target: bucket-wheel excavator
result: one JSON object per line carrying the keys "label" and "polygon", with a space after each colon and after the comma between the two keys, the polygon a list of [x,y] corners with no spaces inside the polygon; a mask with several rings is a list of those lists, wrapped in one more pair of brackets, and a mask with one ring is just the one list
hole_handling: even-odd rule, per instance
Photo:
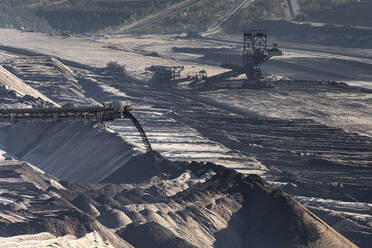
{"label": "bucket-wheel excavator", "polygon": [[251,30],[247,31],[244,31],[243,38],[243,44],[242,65],[230,64],[225,64],[221,66],[232,70],[223,73],[206,78],[204,82],[216,82],[228,79],[228,78],[237,77],[245,73],[248,79],[259,79],[262,77],[262,73],[260,67],[262,64],[274,56],[282,56],[282,51],[278,48],[278,44],[273,44],[272,48],[268,48],[267,41],[268,36],[267,34],[267,30]]}

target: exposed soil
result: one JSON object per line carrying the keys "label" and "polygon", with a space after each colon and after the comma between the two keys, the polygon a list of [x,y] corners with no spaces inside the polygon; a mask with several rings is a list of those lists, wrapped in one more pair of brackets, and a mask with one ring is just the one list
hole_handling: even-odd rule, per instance
{"label": "exposed soil", "polygon": [[[142,247],[150,243],[162,247],[266,247],[271,246],[292,247],[354,247],[330,226],[361,247],[367,247],[371,237],[371,179],[370,165],[372,160],[370,130],[370,90],[364,89],[333,81],[335,77],[343,77],[347,72],[335,73],[341,64],[358,66],[363,75],[357,79],[370,80],[368,52],[363,58],[354,54],[341,54],[342,62],[333,63],[329,53],[317,54],[328,58],[307,57],[309,52],[294,52],[280,62],[282,67],[272,64],[271,70],[286,68],[287,72],[295,71],[294,76],[311,75],[316,79],[327,75],[331,80],[270,80],[269,87],[259,87],[254,83],[240,79],[213,84],[197,89],[185,84],[159,84],[147,81],[149,75],[143,74],[145,65],[153,63],[175,63],[170,57],[189,68],[200,69],[208,60],[199,56],[184,55],[189,61],[178,59],[181,55],[172,51],[173,42],[166,39],[155,45],[131,45],[142,50],[154,49],[161,57],[150,57],[123,51],[116,51],[121,60],[133,58],[132,64],[126,67],[128,75],[108,75],[89,66],[103,65],[113,51],[101,47],[100,43],[72,39],[67,41],[73,51],[90,48],[92,53],[86,57],[67,52],[65,58],[87,64],[82,67],[72,62],[72,70],[54,59],[43,57],[7,58],[8,69],[33,87],[59,104],[70,101],[81,104],[90,104],[110,100],[130,100],[135,107],[134,113],[142,124],[154,149],[160,153],[151,153],[132,158],[142,145],[142,139],[128,120],[120,120],[107,124],[124,138],[88,124],[25,124],[2,128],[4,135],[0,137],[2,150],[11,151],[15,156],[34,163],[53,175],[65,180],[60,188],[52,190],[53,200],[32,202],[25,198],[15,201],[16,194],[4,195],[4,202],[20,202],[19,206],[3,205],[5,217],[19,220],[20,216],[37,216],[36,220],[31,218],[24,227],[25,232],[34,233],[45,231],[59,236],[70,233],[80,237],[97,230],[113,242],[127,242]],[[36,214],[38,209],[57,209],[49,227],[45,224],[50,215]],[[220,50],[201,50],[216,62],[221,56]],[[326,224],[281,190],[289,193],[296,199],[325,220]],[[190,41],[190,49],[212,43],[213,41]],[[17,235],[18,223],[5,224],[11,235]],[[66,216],[72,225],[58,229],[61,216]],[[5,166],[5,179],[20,178]],[[173,160],[208,161],[213,163],[168,161],[164,156]],[[11,185],[22,192],[23,186],[33,188],[32,184]],[[6,212],[13,209],[24,209],[22,214]],[[211,71],[217,72],[223,69],[208,65]],[[58,40],[42,36],[41,42]],[[42,195],[46,189],[41,188],[34,195]],[[341,118],[345,110],[350,119]],[[59,90],[52,91],[55,80]],[[33,222],[41,227],[32,230]],[[52,52],[47,44],[43,51]],[[63,56],[63,48],[55,53]],[[176,40],[184,45],[188,41]],[[333,68],[318,68],[325,65]],[[87,181],[94,184],[80,184]]]}

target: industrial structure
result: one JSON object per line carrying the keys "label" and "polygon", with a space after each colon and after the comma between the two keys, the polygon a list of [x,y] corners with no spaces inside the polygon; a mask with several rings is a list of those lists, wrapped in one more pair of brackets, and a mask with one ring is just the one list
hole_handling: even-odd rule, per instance
{"label": "industrial structure", "polygon": [[243,62],[242,66],[244,70],[247,77],[252,77],[252,76],[256,78],[261,76],[262,74],[259,66],[274,56],[282,56],[282,51],[278,49],[278,44],[274,43],[272,48],[268,49],[267,46],[267,30],[251,30],[244,32],[243,55]]}
{"label": "industrial structure", "polygon": [[184,70],[184,66],[152,66],[147,68],[146,67],[146,71],[150,71],[153,72],[152,81],[157,82],[175,82],[196,81],[201,81],[207,79],[207,73],[205,70],[195,71],[189,71],[182,76],[181,74]]}
{"label": "industrial structure", "polygon": [[155,81],[166,81],[164,82],[180,80],[181,78],[181,73],[184,69],[184,66],[152,66],[145,69],[148,71],[150,71],[154,73],[152,79]]}
{"label": "industrial structure", "polygon": [[260,66],[269,59],[274,56],[282,56],[282,51],[278,48],[278,44],[273,44],[273,48],[268,48],[268,39],[267,30],[250,30],[248,31],[244,31],[243,38],[243,44],[242,65],[230,64],[224,64],[223,67],[231,69],[232,70],[213,76],[209,77],[204,81],[209,82],[214,82],[227,79],[232,77],[236,77],[245,74],[247,78],[258,79],[262,77],[262,74]]}
{"label": "industrial structure", "polygon": [[178,82],[191,81],[195,83],[204,82],[208,83],[211,82],[216,82],[239,76],[245,74],[247,78],[256,80],[262,78],[262,72],[260,66],[265,62],[274,56],[282,56],[282,51],[278,48],[278,44],[274,43],[272,47],[268,49],[268,37],[267,30],[250,30],[248,31],[244,31],[243,36],[243,42],[242,63],[241,65],[235,64],[223,64],[222,67],[230,69],[230,70],[223,73],[208,77],[206,71],[202,70],[198,72],[188,72],[186,76],[182,77],[180,72],[184,71],[184,66],[152,66],[145,69],[152,72],[153,72],[152,80],[156,82]]}
{"label": "industrial structure", "polygon": [[101,106],[82,106],[66,105],[60,108],[53,107],[41,108],[22,108],[18,109],[4,108],[0,109],[0,122],[15,123],[19,122],[48,121],[85,121],[89,122],[94,121],[100,122],[109,121],[113,121],[116,119],[120,119],[127,118],[131,120],[140,134],[144,144],[147,150],[151,152],[152,148],[147,136],[139,122],[130,111],[134,108],[130,105],[127,105],[123,102],[119,101],[114,103],[110,102],[105,103]]}

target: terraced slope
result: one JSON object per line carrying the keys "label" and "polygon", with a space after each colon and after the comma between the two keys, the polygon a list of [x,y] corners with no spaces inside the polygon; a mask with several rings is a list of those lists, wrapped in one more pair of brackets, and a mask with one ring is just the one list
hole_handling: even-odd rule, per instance
{"label": "terraced slope", "polygon": [[57,59],[50,56],[20,56],[14,59],[8,60],[5,64],[6,68],[23,80],[24,82],[33,87],[40,92],[47,95],[56,102],[61,105],[68,103],[73,103],[81,105],[88,104],[98,104],[95,100],[86,98],[82,89],[77,83],[77,76],[75,72]]}
{"label": "terraced slope", "polygon": [[37,99],[38,98],[42,99],[44,101],[56,106],[58,106],[57,104],[47,97],[31,87],[29,85],[18,78],[10,72],[1,66],[0,67],[0,85],[8,90],[14,91],[18,96],[23,97],[27,95]]}

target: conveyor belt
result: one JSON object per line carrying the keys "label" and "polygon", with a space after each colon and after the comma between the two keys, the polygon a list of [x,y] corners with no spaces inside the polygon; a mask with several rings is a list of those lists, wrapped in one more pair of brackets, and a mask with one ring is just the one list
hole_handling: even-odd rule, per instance
{"label": "conveyor belt", "polygon": [[135,126],[140,134],[147,150],[151,152],[152,148],[151,145],[144,130],[139,122],[130,111],[132,110],[132,106],[120,103],[115,106],[111,104],[100,106],[81,106],[64,108],[36,108],[0,109],[0,122],[7,122],[12,123],[30,121],[101,121],[113,121],[116,119],[129,118]]}

